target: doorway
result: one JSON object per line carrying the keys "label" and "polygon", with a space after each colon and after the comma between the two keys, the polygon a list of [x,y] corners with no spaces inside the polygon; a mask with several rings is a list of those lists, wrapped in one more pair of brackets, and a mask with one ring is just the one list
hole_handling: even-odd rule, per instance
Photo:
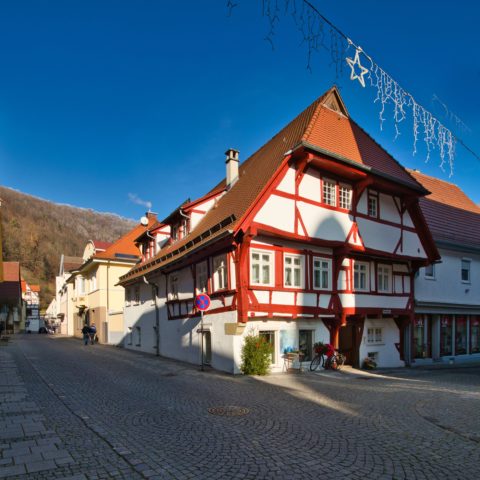
{"label": "doorway", "polygon": [[339,352],[343,354],[346,358],[345,363],[354,367],[358,367],[359,363],[359,351],[358,344],[356,341],[356,332],[355,325],[351,324],[347,324],[347,325],[340,327],[339,336]]}
{"label": "doorway", "polygon": [[211,363],[212,354],[211,349],[211,332],[209,331],[205,331],[202,333],[203,349],[203,364],[208,365],[212,364]]}

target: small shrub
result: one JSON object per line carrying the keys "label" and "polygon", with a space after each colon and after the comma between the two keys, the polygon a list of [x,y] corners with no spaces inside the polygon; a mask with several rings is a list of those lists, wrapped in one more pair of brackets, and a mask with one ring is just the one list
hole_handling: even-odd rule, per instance
{"label": "small shrub", "polygon": [[244,344],[242,348],[241,360],[242,358],[241,371],[247,375],[265,375],[269,372],[271,360],[272,347],[264,338],[259,335],[247,335],[244,339]]}

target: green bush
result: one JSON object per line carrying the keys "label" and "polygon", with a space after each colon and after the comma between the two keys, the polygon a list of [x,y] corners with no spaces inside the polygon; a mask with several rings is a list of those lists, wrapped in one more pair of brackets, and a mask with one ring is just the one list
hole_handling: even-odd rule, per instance
{"label": "green bush", "polygon": [[247,375],[265,375],[269,372],[271,360],[272,347],[264,338],[259,335],[247,335],[244,340],[241,357],[242,361],[241,368],[240,366],[242,372]]}

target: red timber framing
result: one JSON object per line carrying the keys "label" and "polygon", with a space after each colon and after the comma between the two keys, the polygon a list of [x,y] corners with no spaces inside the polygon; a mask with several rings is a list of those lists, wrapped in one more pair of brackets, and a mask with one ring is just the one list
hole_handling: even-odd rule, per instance
{"label": "red timber framing", "polygon": [[[354,323],[357,351],[361,340],[366,316],[381,316],[388,309],[388,317],[409,318],[413,311],[413,273],[423,262],[420,258],[401,255],[404,232],[420,233],[420,239],[429,258],[436,258],[437,253],[418,207],[418,193],[408,188],[371,175],[354,167],[336,162],[327,156],[323,157],[300,149],[287,156],[277,172],[252,205],[240,225],[241,230],[248,233],[236,249],[237,298],[238,320],[244,322],[250,319],[271,318],[279,314],[284,318],[322,319],[329,331],[332,343],[338,347],[340,327]],[[254,218],[272,194],[328,209],[349,213],[353,219],[353,226],[345,241],[329,241],[309,237],[299,209],[295,203],[293,233],[255,222]],[[357,217],[373,218],[357,211],[361,196],[371,189],[378,195],[384,193],[392,197],[401,219],[398,223],[377,218],[373,220],[397,228],[401,231],[399,244],[392,253],[365,248],[356,223]],[[320,186],[323,176],[336,182],[338,195],[338,184],[352,185],[352,203],[350,211],[336,206],[332,206],[300,196],[300,185],[307,171],[311,167],[320,169]],[[275,284],[268,286],[250,285],[250,248],[274,251]],[[341,308],[340,293],[405,298],[406,308]],[[284,273],[283,256],[286,252],[304,256],[304,271],[303,288],[284,287]],[[346,258],[369,262],[374,266],[373,284],[368,292],[355,292],[353,288],[353,261],[343,265]],[[330,258],[332,262],[332,291],[313,289],[313,273],[312,260],[314,256]],[[377,292],[377,264],[391,266],[392,292]],[[295,193],[290,193],[277,189],[290,167],[295,167]],[[281,240],[290,241],[331,249],[332,255],[315,252],[302,246],[297,249],[280,246]],[[293,292],[293,305],[273,304],[272,299],[274,292]],[[298,305],[297,300],[300,293],[317,294],[316,306]],[[268,291],[268,303],[258,301],[253,291]],[[346,287],[342,290],[337,289],[340,271],[345,271]],[[403,219],[405,212],[409,213],[418,229],[404,224]],[[327,309],[318,307],[321,295],[330,295]],[[408,265],[408,272],[393,271],[394,263]],[[270,239],[269,245],[255,243],[257,234]],[[395,277],[401,277],[400,290],[394,290]],[[410,288],[406,288],[407,281]]]}

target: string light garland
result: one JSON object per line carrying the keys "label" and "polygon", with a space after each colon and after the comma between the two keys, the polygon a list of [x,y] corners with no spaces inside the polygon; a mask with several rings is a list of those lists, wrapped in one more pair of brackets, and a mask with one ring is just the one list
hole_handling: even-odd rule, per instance
{"label": "string light garland", "polygon": [[[448,163],[451,177],[453,173],[456,143],[460,144],[480,161],[480,156],[470,148],[447,128],[431,113],[415,100],[412,94],[408,92],[375,62],[360,46],[356,44],[337,27],[321,14],[309,0],[263,0],[263,14],[269,21],[269,30],[265,40],[274,48],[273,36],[281,15],[290,15],[302,36],[302,42],[307,47],[307,69],[311,71],[312,54],[323,49],[330,54],[330,65],[334,65],[337,79],[343,74],[343,67],[347,64],[350,68],[350,77],[352,81],[358,80],[362,87],[366,87],[365,78],[369,80],[370,86],[376,90],[376,97],[374,102],[379,104],[379,118],[381,131],[385,122],[386,107],[391,105],[393,110],[393,120],[396,139],[401,133],[400,128],[410,112],[413,126],[413,154],[417,154],[417,143],[422,135],[426,148],[426,161],[429,161],[432,151],[438,148],[441,170]],[[434,100],[441,104],[447,117],[458,126],[465,127],[464,123],[454,114],[450,112],[444,103],[434,96]],[[228,0],[227,7],[230,15],[238,3]],[[355,50],[353,58],[346,56],[351,49]],[[367,61],[368,68],[361,61]]]}

